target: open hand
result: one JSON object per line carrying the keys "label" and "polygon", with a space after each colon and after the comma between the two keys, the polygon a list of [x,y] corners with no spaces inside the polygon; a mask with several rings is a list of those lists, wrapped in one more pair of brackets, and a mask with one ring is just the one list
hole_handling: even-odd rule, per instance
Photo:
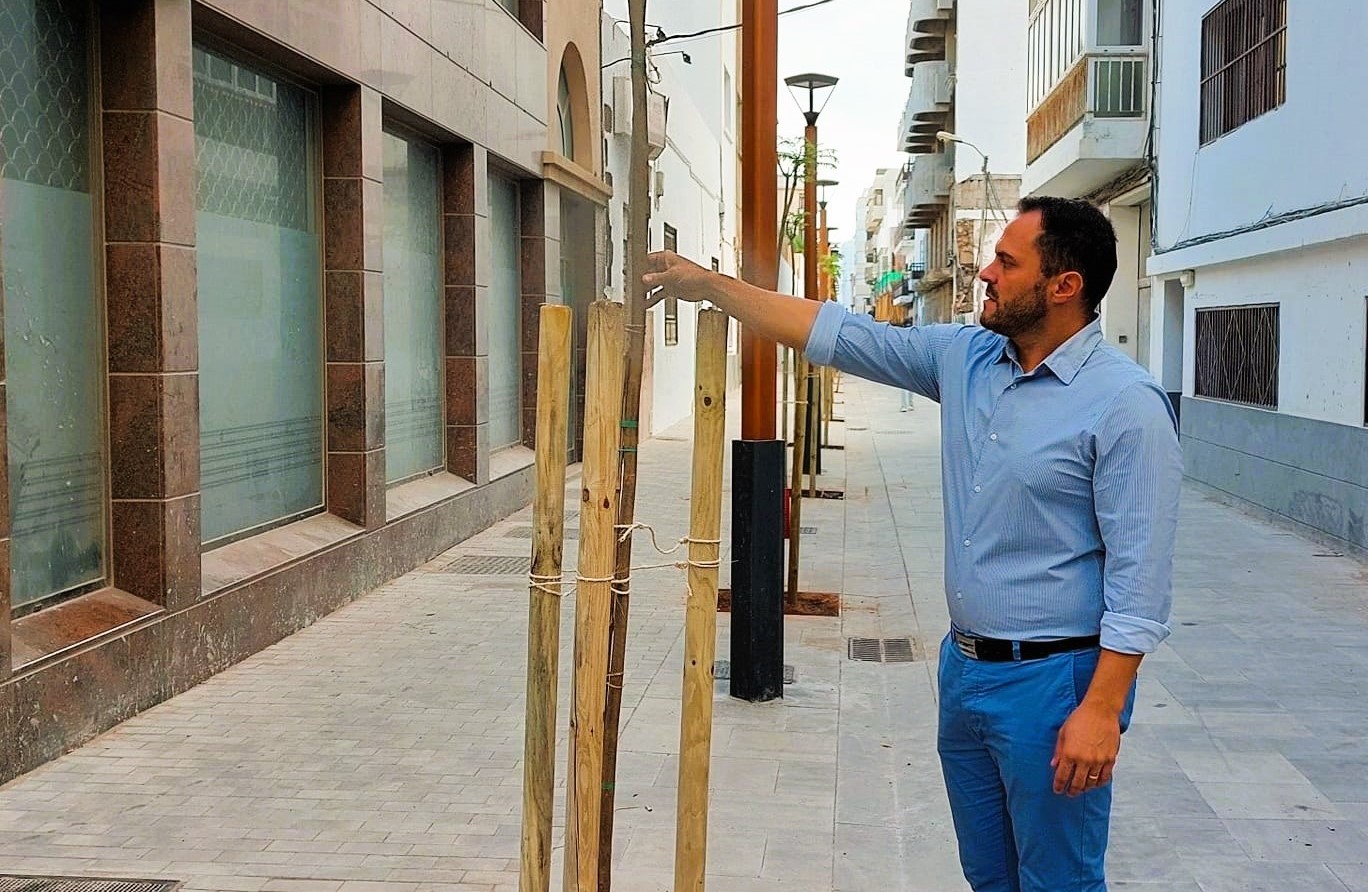
{"label": "open hand", "polygon": [[648,272],[643,277],[643,282],[650,291],[646,306],[652,307],[669,296],[692,302],[715,299],[713,283],[718,275],[670,251],[663,251],[648,255]]}

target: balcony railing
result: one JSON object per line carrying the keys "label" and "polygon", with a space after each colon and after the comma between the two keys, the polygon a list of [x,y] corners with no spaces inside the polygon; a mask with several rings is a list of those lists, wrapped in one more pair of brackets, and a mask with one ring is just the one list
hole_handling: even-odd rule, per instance
{"label": "balcony railing", "polygon": [[1137,118],[1146,115],[1147,71],[1148,54],[1141,52],[1098,52],[1083,56],[1066,73],[1030,114],[1027,121],[1028,163],[1034,161],[1089,115],[1106,118]]}

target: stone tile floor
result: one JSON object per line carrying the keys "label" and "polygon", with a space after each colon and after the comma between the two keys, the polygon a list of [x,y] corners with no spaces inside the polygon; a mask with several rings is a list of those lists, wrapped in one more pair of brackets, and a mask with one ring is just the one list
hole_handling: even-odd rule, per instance
{"label": "stone tile floor", "polygon": [[[440,569],[458,555],[526,555],[526,511],[199,687],[135,718],[77,751],[0,788],[0,872],[178,878],[191,890],[332,892],[517,889],[527,586],[516,576],[456,576]],[[1368,892],[1368,568],[1221,504],[1194,488],[1184,494],[1173,637],[1145,666],[1137,710],[1120,762],[1110,867],[1113,888],[1153,892]],[[847,380],[843,424],[838,423],[825,484],[846,489],[846,500],[805,503],[805,587],[844,593],[843,617],[788,620],[785,658],[798,672],[783,701],[758,706],[733,701],[718,683],[708,886],[720,892],[963,892],[934,746],[934,663],[872,664],[847,661],[846,638],[913,636],[931,656],[947,622],[940,584],[942,549],[936,411],[927,401],[900,415],[895,391]],[[624,892],[671,888],[684,591],[676,570],[638,573],[634,595],[618,797],[615,888]],[[641,516],[672,540],[687,529],[689,427],[643,447]],[[562,667],[568,667],[573,598],[565,599]],[[726,617],[719,628],[719,657],[727,658]],[[655,563],[643,542],[638,560]]]}

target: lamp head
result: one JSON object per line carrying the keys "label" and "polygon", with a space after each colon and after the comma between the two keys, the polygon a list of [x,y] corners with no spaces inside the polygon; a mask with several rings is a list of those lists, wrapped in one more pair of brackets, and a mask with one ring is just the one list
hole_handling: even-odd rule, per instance
{"label": "lamp head", "polygon": [[[833,76],[809,72],[788,77],[785,82],[804,115],[809,126],[815,126],[817,120],[830,98],[831,91],[840,80]],[[801,96],[803,92],[807,93],[806,109]],[[824,94],[819,106],[817,96],[819,92]]]}

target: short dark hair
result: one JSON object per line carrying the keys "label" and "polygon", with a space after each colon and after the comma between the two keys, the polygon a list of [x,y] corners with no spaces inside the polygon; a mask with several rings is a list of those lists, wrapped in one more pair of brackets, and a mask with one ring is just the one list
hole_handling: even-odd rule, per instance
{"label": "short dark hair", "polygon": [[1095,313],[1111,285],[1117,269],[1117,236],[1111,223],[1099,209],[1085,200],[1043,196],[1022,198],[1018,205],[1019,214],[1040,211],[1042,231],[1035,242],[1041,257],[1042,273],[1048,277],[1071,271],[1079,273],[1083,281],[1083,295],[1088,310]]}

